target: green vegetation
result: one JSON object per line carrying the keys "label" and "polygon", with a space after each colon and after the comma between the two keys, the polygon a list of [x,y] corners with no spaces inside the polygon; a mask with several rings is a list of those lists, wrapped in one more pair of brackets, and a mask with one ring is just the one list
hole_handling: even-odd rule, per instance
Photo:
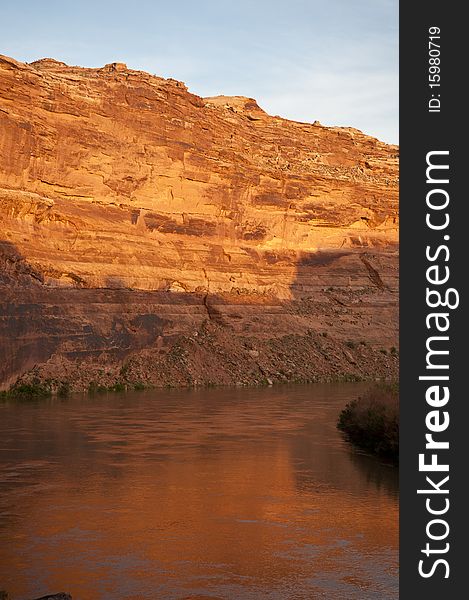
{"label": "green vegetation", "polygon": [[70,393],[70,382],[53,379],[42,380],[37,377],[32,377],[29,381],[19,380],[15,383],[6,391],[0,392],[0,399],[6,400],[10,399],[12,400],[29,401],[47,398],[55,395],[60,398],[66,398]]}
{"label": "green vegetation", "polygon": [[342,373],[344,374],[340,374],[335,377],[330,379],[330,382],[336,383],[359,382],[363,381],[364,379],[360,374],[352,373]]}
{"label": "green vegetation", "polygon": [[[67,398],[71,392],[71,386],[69,382],[49,379],[44,381],[34,379],[29,383],[18,382],[11,387],[6,391],[0,391],[0,400],[12,400],[29,401],[48,398],[56,395],[59,398]],[[140,381],[132,382],[118,381],[113,384],[108,386],[100,384],[95,381],[91,381],[88,387],[88,393],[93,394],[98,394],[110,392],[123,392],[129,389],[142,390],[149,388],[150,386]]]}
{"label": "green vegetation", "polygon": [[61,398],[64,398],[70,395],[70,383],[68,382],[61,382],[57,388],[57,396]]}
{"label": "green vegetation", "polygon": [[95,381],[91,381],[88,387],[88,393],[93,394],[98,394],[110,392],[124,392],[132,389],[136,391],[140,391],[152,387],[140,381],[132,382],[122,381],[118,381],[111,385],[107,386],[99,384]]}
{"label": "green vegetation", "polygon": [[127,379],[128,376],[130,371],[130,367],[128,363],[124,363],[121,368],[120,371],[120,377],[124,379]]}
{"label": "green vegetation", "polygon": [[108,391],[118,392],[122,392],[126,391],[127,387],[125,384],[118,382],[113,385],[108,387]]}
{"label": "green vegetation", "polygon": [[46,383],[37,383],[34,382],[30,383],[19,383],[12,386],[8,391],[4,391],[0,393],[0,399],[31,400],[48,397],[52,395],[51,387]]}
{"label": "green vegetation", "polygon": [[106,386],[98,384],[96,381],[91,381],[88,386],[88,393],[91,394],[100,393],[104,393],[108,391],[108,389]]}
{"label": "green vegetation", "polygon": [[363,396],[349,402],[339,417],[337,427],[345,433],[351,442],[364,449],[378,455],[387,457],[397,462],[399,451],[399,396],[397,384],[381,384],[369,389]]}

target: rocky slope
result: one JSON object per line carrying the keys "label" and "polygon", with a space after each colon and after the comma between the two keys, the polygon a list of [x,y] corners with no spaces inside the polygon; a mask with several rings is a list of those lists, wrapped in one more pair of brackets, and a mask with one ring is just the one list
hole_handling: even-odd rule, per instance
{"label": "rocky slope", "polygon": [[183,83],[132,70],[117,62],[99,69],[74,68],[48,58],[29,64],[0,56],[0,381],[4,388],[33,368],[34,377],[69,382],[73,388],[136,382],[159,384],[234,383],[393,375],[396,371],[397,321],[398,149],[352,129],[294,122],[266,114],[253,99],[238,97],[201,98],[189,92]]}

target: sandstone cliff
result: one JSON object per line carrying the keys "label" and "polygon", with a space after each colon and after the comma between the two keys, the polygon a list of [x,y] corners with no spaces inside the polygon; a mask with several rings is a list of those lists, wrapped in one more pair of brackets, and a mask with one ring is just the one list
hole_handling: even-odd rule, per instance
{"label": "sandstone cliff", "polygon": [[178,81],[167,80],[114,63],[99,69],[72,67],[48,58],[27,65],[0,55],[0,380],[5,387],[32,368],[36,377],[69,381],[77,389],[95,381],[107,384],[124,380],[158,384],[231,383],[255,381],[386,375],[396,370],[397,332],[398,150],[354,129],[294,122],[266,114],[253,99],[241,97],[199,98]]}

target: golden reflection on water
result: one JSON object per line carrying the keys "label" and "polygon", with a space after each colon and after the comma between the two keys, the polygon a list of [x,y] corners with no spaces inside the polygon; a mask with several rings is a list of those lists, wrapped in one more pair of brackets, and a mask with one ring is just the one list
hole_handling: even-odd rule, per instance
{"label": "golden reflection on water", "polygon": [[149,392],[70,399],[66,401],[1,406],[2,465],[6,474],[1,486],[0,515],[0,553],[0,589],[8,589],[14,600],[62,590],[71,591],[74,600],[162,598],[285,599],[397,599],[397,555],[398,533],[397,475],[395,469],[352,450],[335,429],[336,416],[347,400],[360,392],[360,386],[349,385],[307,386],[254,390],[229,390]]}

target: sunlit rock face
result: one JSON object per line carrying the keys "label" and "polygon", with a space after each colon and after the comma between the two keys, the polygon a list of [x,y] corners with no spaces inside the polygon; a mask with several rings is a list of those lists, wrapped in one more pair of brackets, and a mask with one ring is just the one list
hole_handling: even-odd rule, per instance
{"label": "sunlit rock face", "polygon": [[[115,364],[144,349],[163,358],[178,336],[196,331],[207,319],[243,338],[275,339],[287,334],[326,333],[338,343],[350,341],[388,348],[397,343],[398,150],[356,130],[295,122],[266,114],[253,99],[238,96],[202,98],[190,93],[182,82],[167,80],[114,63],[98,69],[71,67],[49,58],[27,64],[0,56],[0,284],[4,289],[0,333],[7,349],[0,379],[9,382],[35,365],[47,362],[53,376],[65,357],[76,364],[78,357]],[[123,334],[114,343],[116,326]],[[29,314],[28,328],[23,322],[24,314]]]}

